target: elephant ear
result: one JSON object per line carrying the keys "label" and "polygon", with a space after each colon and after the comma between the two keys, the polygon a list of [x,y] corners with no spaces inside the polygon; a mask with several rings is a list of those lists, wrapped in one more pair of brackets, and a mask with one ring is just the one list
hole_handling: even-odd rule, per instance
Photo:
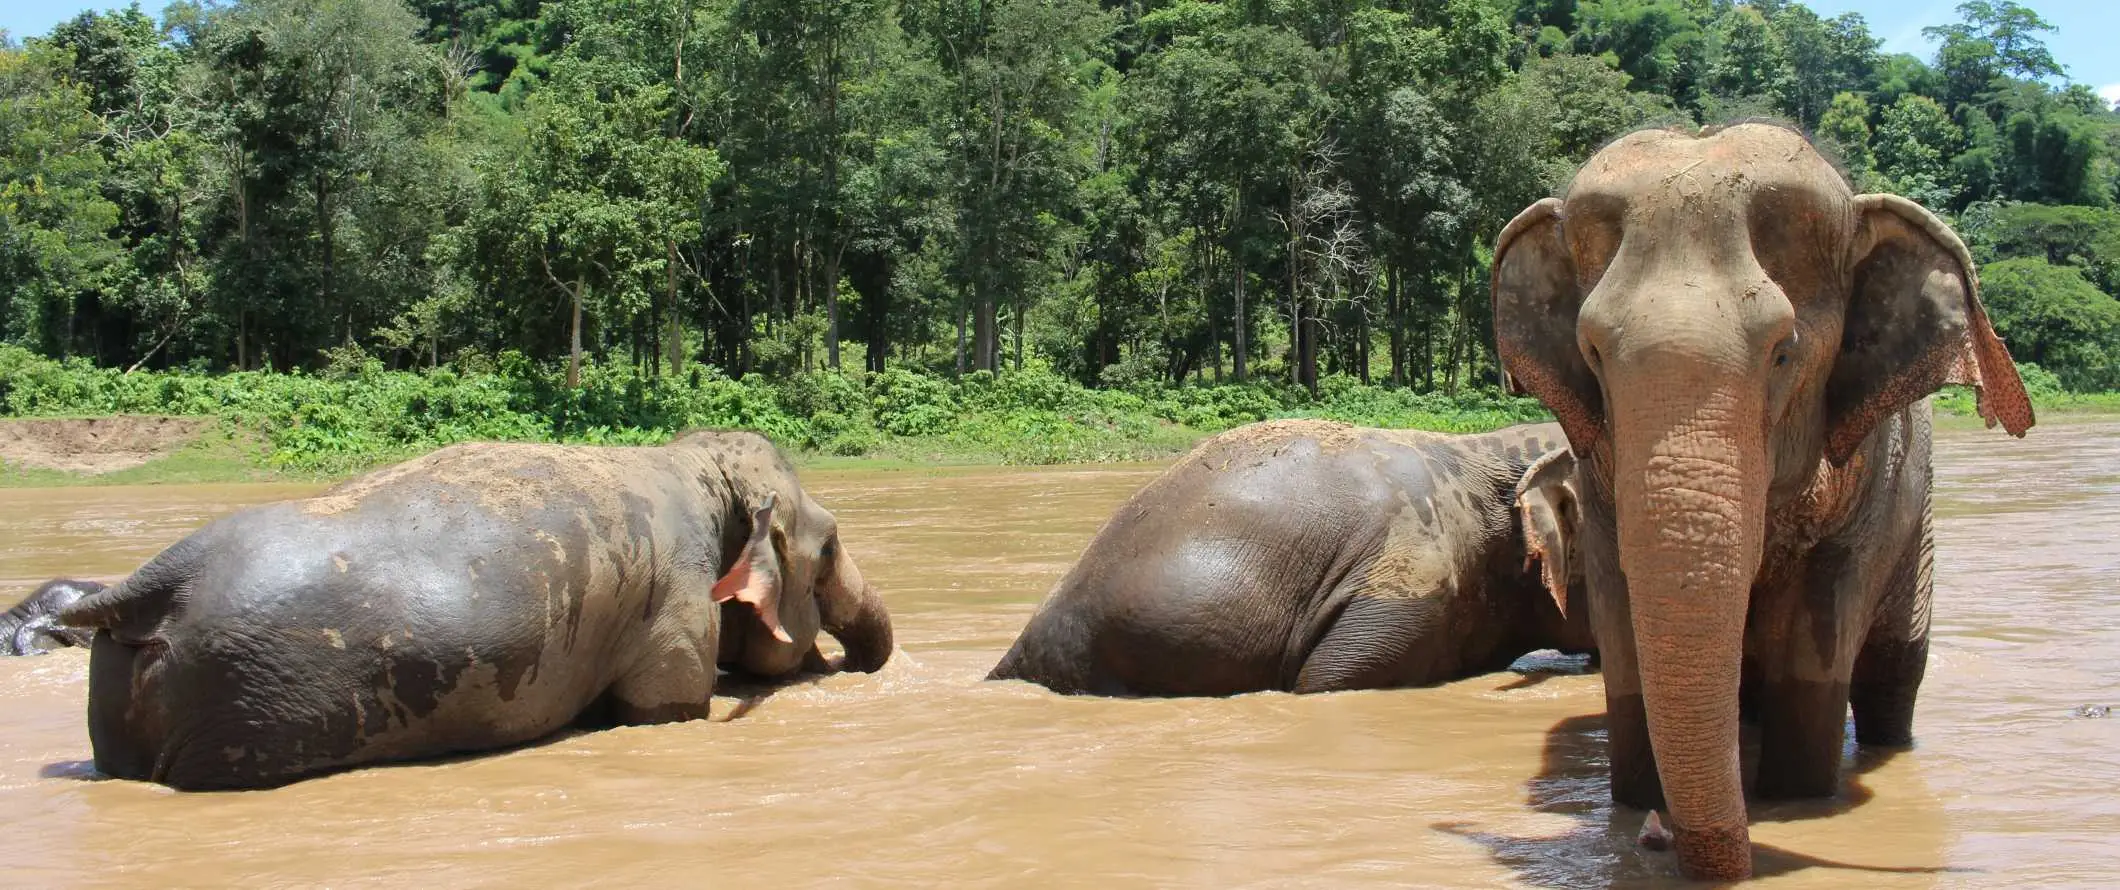
{"label": "elephant ear", "polygon": [[1525,209],[1506,225],[1497,240],[1493,265],[1492,296],[1497,353],[1506,383],[1513,393],[1527,393],[1539,399],[1559,420],[1576,456],[1588,455],[1600,434],[1603,422],[1602,390],[1578,348],[1577,323],[1582,298],[1574,265],[1561,233],[1561,200],[1547,197]]}
{"label": "elephant ear", "polygon": [[1576,464],[1575,457],[1566,450],[1555,450],[1530,466],[1516,487],[1515,503],[1525,541],[1527,572],[1534,560],[1539,563],[1543,585],[1562,616],[1567,617],[1568,588],[1571,575],[1570,557],[1575,529],[1574,523],[1576,494],[1573,474]]}
{"label": "elephant ear", "polygon": [[793,638],[783,626],[779,605],[782,583],[780,551],[784,548],[784,534],[773,528],[772,516],[778,495],[768,494],[761,505],[751,515],[750,533],[743,548],[727,572],[714,585],[711,598],[718,603],[740,601],[752,607],[761,621],[777,640],[793,643]]}
{"label": "elephant ear", "polygon": [[1979,300],[1977,272],[1965,245],[1942,221],[1913,201],[1896,195],[1872,194],[1855,197],[1856,230],[1852,246],[1853,284],[1839,352],[1826,388],[1827,457],[1835,466],[1844,464],[1880,421],[1949,383],[1972,386],[1980,413],[1991,428],[1999,422],[2011,435],[2021,437],[2034,422],[2031,404],[2008,351],[1994,331]]}

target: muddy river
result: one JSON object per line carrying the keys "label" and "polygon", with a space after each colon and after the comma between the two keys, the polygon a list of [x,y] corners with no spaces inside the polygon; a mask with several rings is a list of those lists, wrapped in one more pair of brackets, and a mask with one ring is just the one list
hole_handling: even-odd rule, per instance
{"label": "muddy river", "polygon": [[[834,677],[742,701],[717,699],[713,721],[582,734],[496,756],[349,772],[265,792],[195,795],[93,777],[84,726],[85,652],[0,662],[0,886],[484,886],[949,887],[1636,886],[1663,882],[1672,860],[1634,847],[1639,814],[1614,813],[1606,793],[1599,677],[1532,669],[1420,690],[1180,701],[1065,700],[1029,686],[979,682],[1044,593],[1114,506],[1154,474],[1155,467],[808,474],[808,485],[840,516],[846,542],[889,599],[903,652],[882,674]],[[2077,716],[2083,705],[2120,705],[2120,423],[2053,423],[2016,442],[1997,432],[1950,431],[1939,448],[1938,578],[1933,649],[1912,751],[1854,755],[1841,799],[1753,809],[1763,887],[2113,887],[2120,875],[2120,719]],[[0,603],[52,575],[119,576],[214,515],[308,490],[284,485],[0,490]]]}

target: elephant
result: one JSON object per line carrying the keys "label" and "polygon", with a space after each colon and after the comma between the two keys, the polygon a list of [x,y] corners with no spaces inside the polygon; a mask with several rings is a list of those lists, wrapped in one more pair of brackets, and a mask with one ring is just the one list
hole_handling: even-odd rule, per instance
{"label": "elephant", "polygon": [[[1204,442],[1122,505],[1045,599],[988,680],[1027,680],[1061,693],[1121,696],[1220,696],[1267,690],[1310,692],[1423,685],[1505,668],[1523,654],[1545,648],[1589,652],[1589,627],[1580,609],[1568,609],[1569,482],[1573,463],[1555,424],[1529,425],[1469,436],[1364,428],[1317,420],[1283,420],[1238,427]],[[1545,455],[1545,473],[1526,472]]]}
{"label": "elephant", "polygon": [[[337,485],[314,497],[253,507],[210,524],[163,551],[114,587],[70,606],[61,620],[92,629],[87,727],[99,773],[187,790],[259,789],[349,767],[489,750],[529,742],[570,726],[640,725],[704,718],[721,664],[768,678],[810,669],[876,672],[893,653],[893,632],[885,604],[842,545],[835,517],[804,492],[786,458],[758,434],[700,431],[651,448],[475,443],[451,446]],[[844,658],[828,663],[816,647],[820,629],[842,642]]]}
{"label": "elephant", "polygon": [[1949,382],[1974,387],[1982,417],[2021,438],[2034,417],[2014,364],[1979,303],[1976,268],[1961,240],[1932,213],[1900,195],[1859,194],[1801,132],[1773,122],[1730,125],[1634,131],[1603,147],[1578,170],[1562,196],[1537,201],[1504,226],[1496,242],[1490,290],[1498,359],[1511,390],[1536,396],[1556,417],[1577,460],[1578,545],[1606,687],[1612,797],[1625,806],[1666,813],[1680,870],[1692,879],[1733,880],[1750,876],[1751,851],[1738,741],[1741,710],[1761,731],[1754,792],[1765,800],[1834,794],[1850,708],[1858,744],[1897,747],[1911,742],[1913,706],[1926,664],[1932,591],[1931,394]]}
{"label": "elephant", "polygon": [[86,647],[90,636],[78,630],[61,625],[58,620],[59,611],[84,597],[105,590],[107,586],[99,582],[61,578],[45,582],[30,595],[0,615],[0,656],[41,655],[48,651],[46,647]]}

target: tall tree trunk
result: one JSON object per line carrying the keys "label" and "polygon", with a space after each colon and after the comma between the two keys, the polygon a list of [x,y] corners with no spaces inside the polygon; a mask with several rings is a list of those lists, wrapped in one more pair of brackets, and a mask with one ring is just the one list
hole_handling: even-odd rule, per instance
{"label": "tall tree trunk", "polygon": [[578,276],[571,295],[570,349],[566,385],[570,389],[578,389],[580,385],[580,373],[582,358],[583,291],[586,281]]}
{"label": "tall tree trunk", "polygon": [[888,319],[890,310],[890,288],[887,283],[873,294],[863,294],[863,304],[871,308],[864,368],[871,372],[880,373],[885,370],[885,362],[890,350]]}
{"label": "tall tree trunk", "polygon": [[[1210,341],[1207,364],[1212,367],[1214,380],[1218,385],[1221,381],[1221,345],[1211,293],[1212,289],[1214,253],[1212,243],[1207,243],[1203,250],[1200,294]],[[1205,243],[1204,231],[1199,241]]]}
{"label": "tall tree trunk", "polygon": [[1364,385],[1372,384],[1371,359],[1372,342],[1367,308],[1368,304],[1365,299],[1356,317],[1355,336],[1355,344],[1356,364],[1359,371],[1359,378]]}
{"label": "tall tree trunk", "polygon": [[[336,283],[334,265],[334,241],[328,202],[328,182],[321,174],[314,182],[315,209],[322,253],[320,288],[319,298],[327,312],[336,306],[333,297]],[[353,307],[349,305],[344,308],[345,344],[353,343]]]}
{"label": "tall tree trunk", "polygon": [[828,246],[825,259],[823,284],[826,296],[827,320],[826,338],[827,342],[827,366],[835,371],[840,369],[840,314],[838,288],[841,247]]}
{"label": "tall tree trunk", "polygon": [[997,361],[998,353],[996,323],[996,301],[990,292],[981,294],[977,303],[974,321],[975,369],[991,372],[998,372]]}
{"label": "tall tree trunk", "polygon": [[668,317],[667,354],[669,373],[673,376],[681,375],[685,350],[681,314],[677,297],[677,275],[678,257],[674,240],[666,241],[667,248],[666,261],[666,296],[668,303]]}
{"label": "tall tree trunk", "polygon": [[1232,376],[1234,381],[1241,383],[1247,379],[1247,333],[1245,295],[1246,275],[1241,263],[1231,262],[1235,273],[1234,290],[1234,305],[1232,323]]}
{"label": "tall tree trunk", "polygon": [[1389,380],[1393,385],[1408,386],[1406,363],[1406,342],[1404,320],[1403,276],[1397,264],[1392,262],[1387,268],[1387,303],[1386,320],[1390,363]]}
{"label": "tall tree trunk", "polygon": [[955,351],[955,373],[958,378],[962,378],[966,371],[967,358],[966,353],[966,318],[968,310],[965,285],[960,282],[957,289],[958,297],[955,309],[956,332]]}
{"label": "tall tree trunk", "polygon": [[1418,326],[1418,361],[1413,363],[1417,375],[1416,388],[1424,392],[1430,391],[1434,388],[1433,333],[1433,320],[1424,315]]}

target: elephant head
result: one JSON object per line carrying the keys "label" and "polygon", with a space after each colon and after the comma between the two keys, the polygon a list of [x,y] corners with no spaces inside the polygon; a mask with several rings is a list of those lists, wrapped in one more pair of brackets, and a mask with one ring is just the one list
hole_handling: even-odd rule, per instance
{"label": "elephant head", "polygon": [[[873,672],[881,668],[894,651],[893,628],[879,592],[868,583],[840,541],[836,518],[800,488],[790,464],[760,438],[756,449],[739,448],[727,458],[740,512],[727,524],[725,552],[735,554],[712,590],[714,599],[725,606],[720,661],[759,676],[779,676],[807,667]],[[838,640],[846,652],[840,664],[828,665],[814,655],[820,630]]]}
{"label": "elephant head", "polygon": [[1617,569],[1624,580],[1649,734],[1682,868],[1694,878],[1738,878],[1750,873],[1750,852],[1738,757],[1738,693],[1747,602],[1762,560],[1769,510],[1800,497],[1822,474],[1848,464],[1876,426],[1949,381],[1977,388],[1983,416],[2020,436],[2033,419],[2014,366],[1977,300],[1977,275],[1964,245],[1939,219],[1911,201],[1890,194],[1857,195],[1800,133],[1777,125],[1750,123],[1699,131],[1643,130],[1614,141],[1584,164],[1562,199],[1544,199],[1521,212],[1498,236],[1492,294],[1498,355],[1512,387],[1535,395],[1556,415],[1583,467],[1584,490],[1616,519]]}

